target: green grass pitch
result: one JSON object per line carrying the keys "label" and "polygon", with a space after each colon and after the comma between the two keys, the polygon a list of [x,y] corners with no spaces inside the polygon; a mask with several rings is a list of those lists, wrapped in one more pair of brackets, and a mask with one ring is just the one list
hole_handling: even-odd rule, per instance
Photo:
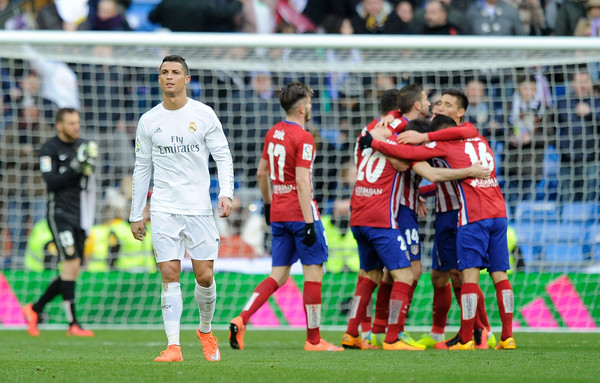
{"label": "green grass pitch", "polygon": [[[306,352],[302,350],[305,338],[305,331],[286,331],[258,330],[250,328],[245,337],[245,351],[231,350],[228,341],[228,332],[223,329],[213,331],[220,340],[222,362],[205,361],[193,329],[183,329],[181,335],[184,363],[156,363],[152,361],[165,347],[166,338],[162,330],[98,330],[93,338],[67,337],[64,331],[42,329],[42,335],[37,338],[30,337],[24,330],[13,330],[0,331],[0,382],[132,382],[136,383],[147,382],[310,382],[482,382],[505,383],[528,382],[600,382],[600,333],[515,333],[517,351],[484,350],[455,352],[431,350],[417,352],[369,350],[347,350],[343,352]],[[322,331],[323,338],[339,345],[342,331]]]}

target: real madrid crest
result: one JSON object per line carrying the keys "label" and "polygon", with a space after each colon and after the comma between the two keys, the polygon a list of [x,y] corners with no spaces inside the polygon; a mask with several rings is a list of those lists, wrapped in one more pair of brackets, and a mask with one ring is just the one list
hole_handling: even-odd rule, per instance
{"label": "real madrid crest", "polygon": [[196,123],[194,122],[190,122],[189,126],[188,127],[189,131],[192,132],[196,132],[198,128],[197,127]]}

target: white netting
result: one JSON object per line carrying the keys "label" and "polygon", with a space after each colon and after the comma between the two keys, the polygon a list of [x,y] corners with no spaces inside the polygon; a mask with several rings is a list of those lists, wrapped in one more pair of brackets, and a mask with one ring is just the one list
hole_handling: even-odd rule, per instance
{"label": "white netting", "polygon": [[[84,136],[98,140],[100,146],[99,201],[103,201],[108,188],[128,189],[126,180],[132,169],[134,131],[139,116],[162,100],[156,71],[165,54],[179,54],[185,57],[191,70],[190,95],[212,106],[224,125],[234,156],[240,215],[222,230],[231,237],[225,257],[257,257],[268,251],[260,212],[261,202],[254,178],[264,132],[283,117],[276,93],[288,80],[299,79],[314,87],[312,130],[319,136],[319,154],[314,171],[315,192],[324,216],[331,214],[335,200],[346,199],[351,191],[343,170],[348,167],[356,135],[363,126],[378,115],[378,98],[385,89],[420,82],[430,93],[432,102],[445,87],[476,88],[468,95],[472,104],[467,114],[492,144],[510,212],[510,224],[515,227],[525,271],[584,271],[600,261],[600,223],[598,203],[600,104],[591,97],[600,94],[600,86],[590,86],[598,77],[599,47],[593,39],[381,36],[298,36],[221,34],[10,32],[0,32],[0,62],[3,112],[0,116],[1,153],[0,225],[5,264],[14,271],[26,267],[24,248],[35,223],[45,215],[44,186],[38,174],[36,151],[41,143],[54,134],[53,116],[58,106],[75,106],[81,111]],[[524,103],[522,110],[512,110],[522,77],[536,78],[538,103]],[[423,266],[429,268],[433,216],[422,221]],[[574,130],[573,113],[580,98],[591,99],[592,113],[585,116],[582,131]],[[584,96],[571,95],[574,74],[584,71],[589,73],[590,88]],[[536,125],[532,147],[512,145],[517,130]],[[560,166],[559,153],[579,151],[588,157],[574,166]],[[251,268],[266,273],[269,268],[236,261],[223,263],[225,269]],[[109,214],[104,203],[97,204],[98,225]],[[245,243],[235,236],[241,230]],[[583,140],[583,150],[576,147]]]}

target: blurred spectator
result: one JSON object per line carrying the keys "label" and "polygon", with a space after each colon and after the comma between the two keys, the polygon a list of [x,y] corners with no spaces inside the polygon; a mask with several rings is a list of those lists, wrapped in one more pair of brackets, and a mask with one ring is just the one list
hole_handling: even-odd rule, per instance
{"label": "blurred spectator", "polygon": [[543,35],[545,29],[544,10],[542,6],[541,0],[507,0],[507,2],[513,5],[517,9],[526,35],[539,36]]}
{"label": "blurred spectator", "polygon": [[398,3],[395,9],[396,12],[399,18],[406,24],[410,26],[413,21],[414,15],[414,11],[412,3],[409,1],[403,0]]}
{"label": "blurred spectator", "polygon": [[406,34],[410,33],[410,28],[398,15],[391,4],[384,0],[362,0],[356,6],[356,14],[351,20],[355,34]]}
{"label": "blurred spectator", "polygon": [[47,219],[43,218],[35,223],[28,237],[27,242],[24,259],[24,265],[25,269],[37,272],[41,272],[50,269],[57,269],[59,260],[58,251],[50,230]]}
{"label": "blurred spectator", "polygon": [[564,1],[565,0],[545,0],[543,4],[544,4],[544,20],[545,28],[544,35],[552,35],[556,27],[558,13]]}
{"label": "blurred spectator", "polygon": [[327,16],[333,14],[345,18],[349,18],[353,16],[355,12],[355,0],[302,0],[307,4],[302,12],[304,16],[311,20],[314,25],[320,26]]}
{"label": "blurred spectator", "polygon": [[100,0],[97,5],[97,9],[90,23],[90,30],[113,31],[132,31],[124,15],[124,10],[119,8],[120,7],[116,0]]}
{"label": "blurred spectator", "polygon": [[514,207],[517,201],[524,199],[531,199],[535,192],[536,183],[541,179],[543,167],[543,160],[545,149],[549,145],[550,136],[544,101],[538,98],[536,78],[530,74],[522,74],[517,79],[517,88],[513,95],[509,119],[510,128],[508,132],[508,141],[505,148],[505,178],[507,182],[505,188],[508,205]]}
{"label": "blurred spectator", "polygon": [[[360,80],[359,75],[341,71],[334,71],[327,74],[328,91],[330,99],[337,100],[346,96],[352,97],[357,96],[360,91],[359,86]],[[335,49],[331,48],[326,50],[327,61],[331,68],[339,68],[340,65],[349,64],[357,64],[362,61],[361,52],[357,49]],[[354,31],[352,24],[349,19],[334,15],[330,15],[324,20],[323,25],[326,33],[333,34],[352,35]]]}
{"label": "blurred spectator", "polygon": [[467,18],[470,24],[471,33],[475,35],[492,35],[499,36],[524,35],[525,32],[517,10],[514,6],[503,0],[477,0],[468,7]]}
{"label": "blurred spectator", "polygon": [[143,215],[147,235],[143,241],[137,241],[131,234],[130,224],[127,220],[128,214],[128,199],[118,188],[108,188],[105,190],[104,203],[102,211],[102,224],[93,225],[90,236],[86,239],[85,247],[86,269],[91,272],[103,272],[113,269],[129,272],[142,272],[151,273],[156,272],[156,263],[154,258],[151,235],[150,222],[150,196]]}
{"label": "blurred spectator", "polygon": [[600,0],[587,0],[586,5],[586,15],[580,18],[577,23],[574,32],[574,36],[591,37],[600,37]]}
{"label": "blurred spectator", "polygon": [[425,24],[419,32],[425,35],[455,35],[464,34],[461,28],[449,22],[448,17],[448,9],[445,3],[439,0],[428,0],[425,5]]}
{"label": "blurred spectator", "polygon": [[18,122],[13,122],[6,127],[0,142],[0,157],[2,180],[0,200],[6,201],[6,218],[12,244],[12,262],[19,266],[23,261],[23,257],[27,243],[27,237],[34,224],[45,217],[46,206],[45,187],[39,168],[39,164],[37,152],[43,142],[51,138],[54,132],[49,126],[44,123],[40,111],[33,98],[24,98],[20,104],[18,114]]}
{"label": "blurred spectator", "polygon": [[18,2],[14,2],[10,0],[0,0],[0,19],[3,23],[0,23],[0,29],[15,30],[26,30],[35,29],[35,17],[29,12],[23,11],[20,7]]}
{"label": "blurred spectator", "polygon": [[587,0],[564,0],[559,9],[556,19],[556,24],[554,30],[554,35],[559,36],[573,36],[579,19],[586,16],[586,4]]}
{"label": "blurred spectator", "polygon": [[[282,20],[295,27],[298,33],[315,32],[317,31],[317,25],[309,18],[303,14],[303,12],[307,6],[308,1],[281,0],[277,0],[275,8],[276,12],[276,24],[279,24]],[[322,13],[319,15],[315,15],[315,19],[321,19],[325,17]]]}
{"label": "blurred spectator", "polygon": [[332,213],[322,215],[321,219],[326,234],[329,251],[329,256],[325,265],[327,272],[334,273],[339,273],[347,270],[357,273],[360,268],[360,262],[358,254],[358,246],[356,241],[350,228],[350,197],[336,199],[333,203]]}
{"label": "blurred spectator", "polygon": [[[449,24],[460,27],[461,34],[470,34],[470,30],[469,23],[465,17],[466,11],[458,9],[455,5],[456,0],[437,0],[442,2],[446,6],[447,16],[447,20]],[[418,31],[421,31],[425,25],[425,15],[427,2],[424,7],[420,7],[415,10],[412,25],[412,27]]]}
{"label": "blurred spectator", "polygon": [[559,199],[563,202],[569,201],[594,200],[598,198],[600,184],[599,180],[600,142],[599,134],[600,124],[600,98],[592,93],[592,83],[589,73],[578,69],[572,75],[570,81],[571,91],[565,97],[558,100],[557,105],[558,120],[557,135],[557,149],[559,156]]}
{"label": "blurred spectator", "polygon": [[264,241],[266,226],[264,219],[258,208],[256,201],[260,199],[260,192],[256,189],[236,190],[233,202],[233,208],[231,214],[227,220],[217,220],[218,229],[221,236],[221,240],[219,253],[219,257],[228,258],[233,257],[254,258],[263,256],[265,253]]}
{"label": "blurred spectator", "polygon": [[214,28],[216,24],[227,26],[233,25],[234,18],[242,9],[242,3],[236,0],[227,3],[221,8],[217,7],[209,0],[162,0],[148,15],[149,22],[159,24],[163,27],[175,32],[214,32]]}
{"label": "blurred spectator", "polygon": [[235,170],[236,177],[243,187],[255,188],[257,184],[256,175],[257,165],[262,153],[262,146],[264,137],[267,131],[282,118],[282,111],[279,103],[278,94],[276,94],[271,73],[265,70],[251,71],[249,87],[242,92],[242,96],[237,100],[233,108],[234,117],[232,119],[232,124],[228,125],[228,136],[234,161],[238,166]]}
{"label": "blurred spectator", "polygon": [[491,143],[497,140],[498,136],[502,134],[502,127],[495,117],[495,112],[490,99],[486,96],[485,85],[481,80],[473,79],[467,82],[465,89],[465,94],[470,102],[464,117],[464,121],[468,121],[474,124],[479,130],[480,134],[484,136]]}
{"label": "blurred spectator", "polygon": [[38,11],[36,19],[38,29],[45,30],[63,30],[67,31],[84,30],[89,30],[89,21],[87,17],[89,13],[89,9],[87,0],[55,0],[43,7]]}
{"label": "blurred spectator", "polygon": [[239,21],[239,31],[246,33],[273,33],[275,30],[275,8],[276,0],[242,0],[243,6]]}
{"label": "blurred spectator", "polygon": [[80,110],[79,91],[77,77],[73,70],[66,64],[61,61],[55,61],[43,58],[31,47],[25,45],[24,49],[34,58],[30,60],[31,67],[39,74],[41,83],[41,93],[43,97],[55,103],[59,108],[70,107]]}

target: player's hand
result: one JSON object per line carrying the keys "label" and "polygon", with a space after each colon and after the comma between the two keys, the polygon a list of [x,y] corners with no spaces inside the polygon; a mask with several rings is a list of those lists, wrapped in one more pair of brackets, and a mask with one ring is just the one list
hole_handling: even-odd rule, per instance
{"label": "player's hand", "polygon": [[145,226],[143,220],[136,222],[131,222],[131,230],[133,237],[137,240],[142,241],[143,239],[146,235],[146,231]]}
{"label": "player's hand", "polygon": [[360,148],[364,150],[364,149],[369,148],[371,147],[373,140],[373,138],[369,131],[365,131],[359,140],[359,144]]}
{"label": "player's hand", "polygon": [[306,223],[305,225],[304,232],[304,237],[302,241],[306,246],[312,246],[316,241],[316,234],[314,224],[314,222],[310,223]]}
{"label": "player's hand", "polygon": [[386,127],[393,121],[394,121],[395,117],[390,114],[388,114],[379,120],[375,126],[375,128],[379,128]]}
{"label": "player's hand", "polygon": [[95,165],[94,160],[90,158],[90,159],[81,164],[81,172],[84,176],[88,176],[92,175],[95,169]]}
{"label": "player's hand", "polygon": [[231,213],[232,209],[232,200],[228,197],[221,197],[219,199],[217,211],[219,215],[220,218],[224,218],[228,217]]}
{"label": "player's hand", "polygon": [[417,145],[429,141],[427,133],[422,133],[414,131],[404,131],[398,135],[397,142],[404,144]]}
{"label": "player's hand", "polygon": [[264,213],[265,221],[267,225],[270,225],[270,204],[264,204]]}
{"label": "player's hand", "polygon": [[471,166],[472,177],[474,178],[481,179],[489,179],[491,174],[491,169],[489,165],[485,166],[483,162],[484,161],[480,160],[479,161]]}
{"label": "player's hand", "polygon": [[419,196],[419,199],[417,209],[417,213],[419,218],[423,218],[427,215],[428,211],[427,207],[426,206],[426,201],[423,197]]}

